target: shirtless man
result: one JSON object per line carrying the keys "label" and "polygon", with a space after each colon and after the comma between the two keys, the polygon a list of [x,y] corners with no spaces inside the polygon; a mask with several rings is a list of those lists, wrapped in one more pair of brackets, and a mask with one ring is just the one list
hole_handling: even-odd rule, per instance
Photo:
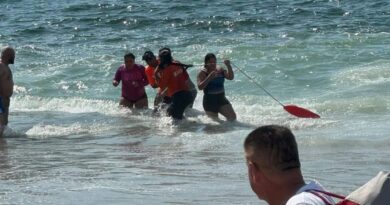
{"label": "shirtless man", "polygon": [[9,108],[10,102],[10,97],[12,96],[14,83],[13,82],[12,72],[9,67],[9,64],[14,64],[15,56],[15,52],[13,48],[9,47],[4,47],[1,52],[0,71],[0,138],[3,134],[4,130],[8,123]]}

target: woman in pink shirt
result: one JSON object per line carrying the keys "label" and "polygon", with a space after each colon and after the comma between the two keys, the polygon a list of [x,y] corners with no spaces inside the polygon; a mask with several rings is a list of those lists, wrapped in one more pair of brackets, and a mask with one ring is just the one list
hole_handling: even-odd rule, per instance
{"label": "woman in pink shirt", "polygon": [[121,65],[116,72],[115,76],[113,80],[113,86],[117,87],[122,80],[122,89],[121,94],[120,105],[131,109],[135,107],[136,108],[148,108],[148,101],[144,86],[148,85],[148,81],[145,72],[144,66],[135,63],[135,56],[131,53],[129,53],[124,56],[124,64]]}

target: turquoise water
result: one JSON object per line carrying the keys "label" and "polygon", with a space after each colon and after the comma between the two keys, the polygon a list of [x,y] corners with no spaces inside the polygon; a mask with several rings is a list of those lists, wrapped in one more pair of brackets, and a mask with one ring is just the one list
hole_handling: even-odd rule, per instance
{"label": "turquoise water", "polygon": [[[326,188],[338,193],[347,194],[375,175],[380,170],[389,170],[390,68],[390,3],[384,0],[372,2],[338,1],[237,1],[230,3],[223,1],[90,1],[0,1],[0,46],[10,45],[16,48],[16,62],[11,67],[14,74],[15,88],[11,103],[10,123],[4,138],[0,140],[0,204],[258,204],[262,204],[252,192],[247,181],[242,145],[245,136],[257,126],[268,124],[280,124],[290,127],[297,137],[305,177],[318,179]],[[173,127],[168,117],[156,118],[151,116],[151,111],[133,112],[118,108],[119,89],[111,86],[111,80],[125,53],[130,51],[136,55],[136,61],[142,64],[141,55],[147,50],[156,51],[163,46],[170,46],[176,60],[197,65],[189,70],[191,78],[195,80],[206,53],[215,52],[220,63],[226,57],[247,73],[283,103],[301,106],[320,114],[322,119],[299,119],[286,113],[283,108],[235,68],[235,79],[225,83],[227,95],[237,113],[238,123],[217,123],[204,116],[201,91],[195,102],[194,109],[186,112],[187,120]],[[148,87],[147,91],[150,107],[156,91]]]}

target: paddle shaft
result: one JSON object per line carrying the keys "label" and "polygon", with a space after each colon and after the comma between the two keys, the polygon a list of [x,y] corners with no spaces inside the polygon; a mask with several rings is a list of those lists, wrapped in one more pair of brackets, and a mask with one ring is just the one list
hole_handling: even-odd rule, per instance
{"label": "paddle shaft", "polygon": [[266,94],[267,94],[277,102],[283,107],[284,107],[284,104],[283,104],[278,100],[269,92],[262,86],[257,82],[241,69],[236,65],[234,63],[230,63],[233,65],[245,76],[253,83],[263,90]]}

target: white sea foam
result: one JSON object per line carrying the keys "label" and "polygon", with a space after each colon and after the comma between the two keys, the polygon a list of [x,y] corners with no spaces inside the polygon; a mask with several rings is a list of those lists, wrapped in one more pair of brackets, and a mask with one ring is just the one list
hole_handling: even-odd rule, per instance
{"label": "white sea foam", "polygon": [[11,104],[11,109],[19,111],[57,111],[69,113],[82,113],[95,112],[110,115],[116,115],[124,113],[123,109],[119,108],[117,103],[109,100],[105,100],[85,99],[76,97],[72,98],[48,98],[31,96],[27,95],[28,96],[17,96],[12,99]]}
{"label": "white sea foam", "polygon": [[358,87],[372,85],[378,85],[388,83],[390,82],[390,61],[386,60],[380,60],[373,62],[369,63],[348,69],[342,70],[338,72],[332,77],[332,81],[334,82],[335,86],[340,86],[347,87],[354,86]]}
{"label": "white sea foam", "polygon": [[[152,124],[157,129],[163,130],[167,133],[171,133],[169,130],[179,126],[186,127],[190,130],[201,132],[204,131],[209,132],[213,130],[218,133],[221,128],[227,125],[228,131],[234,131],[228,127],[232,125],[236,129],[249,129],[244,126],[238,124],[226,125],[222,124],[225,120],[223,116],[220,116],[221,121],[216,121],[206,116],[200,103],[202,97],[200,94],[194,105],[194,109],[187,110],[185,114],[187,120],[178,124],[174,123],[170,117],[163,116],[159,117],[153,117],[151,110],[141,111],[134,111],[127,109],[119,108],[116,101],[76,98],[46,98],[30,96],[16,96],[12,101],[11,107],[13,111],[22,112],[61,112],[71,114],[81,114],[88,115],[82,119],[94,118],[94,113],[102,114],[101,119],[110,119],[110,116],[121,117],[145,122],[147,124]],[[270,99],[264,98],[259,101],[257,96],[244,96],[240,98],[235,98],[231,100],[237,116],[238,121],[252,127],[268,124],[282,124],[295,129],[314,127],[322,127],[330,125],[334,122],[330,119],[320,119],[322,120],[296,118],[285,111],[281,106]],[[28,134],[39,133],[40,131],[44,135],[67,135],[74,131],[74,134],[90,130],[88,127],[84,129],[81,124],[75,124],[67,125],[66,127],[54,125],[37,125],[30,130]],[[315,112],[318,110],[327,110],[326,103],[315,104],[306,102],[298,105]],[[70,115],[69,120],[77,120],[84,123],[83,121],[71,116]],[[55,124],[56,118],[51,123]],[[114,125],[105,125],[109,127]],[[52,130],[59,129],[56,131]]]}
{"label": "white sea foam", "polygon": [[73,123],[75,124],[65,126],[53,125],[49,125],[39,124],[34,126],[26,132],[26,136],[27,135],[31,138],[46,138],[62,136],[75,135],[84,134],[89,133],[90,129],[86,127],[84,127],[79,123]]}

